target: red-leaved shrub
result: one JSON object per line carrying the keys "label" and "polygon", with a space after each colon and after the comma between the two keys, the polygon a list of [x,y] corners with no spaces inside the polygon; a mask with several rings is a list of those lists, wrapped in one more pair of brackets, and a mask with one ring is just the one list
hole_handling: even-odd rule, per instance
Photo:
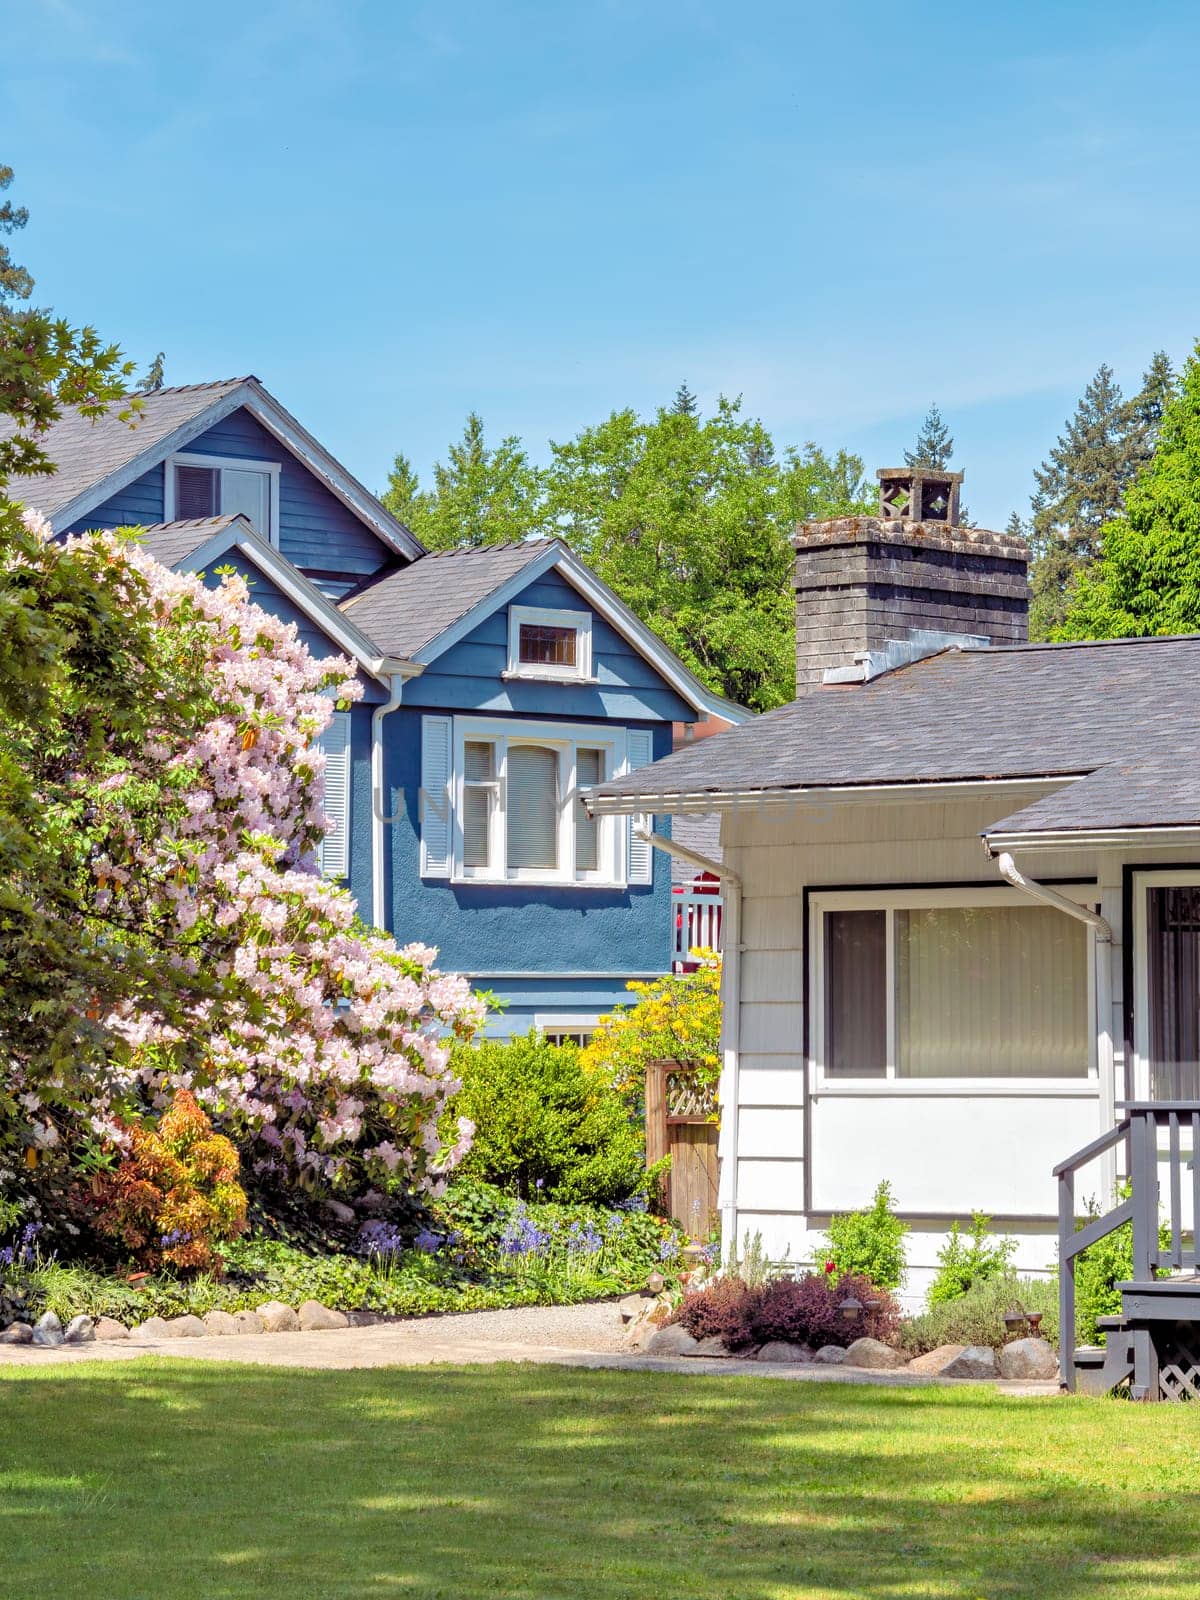
{"label": "red-leaved shrub", "polygon": [[[734,1277],[721,1279],[700,1293],[687,1297],[672,1318],[696,1338],[719,1336],[731,1351],[778,1340],[807,1344],[816,1348],[829,1344],[846,1346],[864,1335],[892,1344],[898,1336],[900,1309],[890,1294],[874,1287],[867,1278],[846,1273],[835,1280],[831,1275],[812,1274],[801,1279],[778,1278],[753,1289]],[[862,1307],[851,1317],[845,1316],[842,1306],[852,1299]]]}

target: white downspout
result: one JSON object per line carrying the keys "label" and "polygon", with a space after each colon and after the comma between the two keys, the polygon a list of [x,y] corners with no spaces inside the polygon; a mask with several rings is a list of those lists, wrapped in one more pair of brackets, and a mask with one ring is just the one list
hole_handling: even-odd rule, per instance
{"label": "white downspout", "polygon": [[[1115,1047],[1112,1010],[1112,957],[1113,929],[1105,918],[1043,884],[1028,878],[1019,870],[1011,854],[1004,852],[996,858],[998,870],[1005,881],[1027,895],[1086,923],[1092,928],[1095,939],[1097,1058],[1100,1099],[1101,1133],[1115,1124]],[[1101,1180],[1105,1193],[1110,1196],[1115,1192],[1117,1178],[1115,1150],[1104,1153],[1101,1159]]]}
{"label": "white downspout", "polygon": [[737,1152],[740,1055],[739,1048],[740,1007],[741,907],[742,880],[736,872],[649,829],[637,828],[635,834],[669,856],[717,877],[728,892],[723,898],[722,963],[721,986],[722,1014],[722,1066],[718,1094],[721,1117],[718,1148],[719,1176],[718,1206],[721,1214],[722,1254],[727,1256],[731,1242],[737,1244]]}
{"label": "white downspout", "polygon": [[386,918],[385,828],[399,820],[400,813],[390,817],[385,814],[385,771],[383,737],[383,720],[401,704],[404,676],[397,673],[390,678],[390,694],[388,700],[373,710],[371,724],[372,864],[372,921],[376,928],[386,931]]}

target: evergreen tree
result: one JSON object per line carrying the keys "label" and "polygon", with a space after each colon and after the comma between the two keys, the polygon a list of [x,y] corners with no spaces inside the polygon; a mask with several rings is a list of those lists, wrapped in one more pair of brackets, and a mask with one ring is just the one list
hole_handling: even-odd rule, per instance
{"label": "evergreen tree", "polygon": [[1160,417],[1155,454],[1127,491],[1125,512],[1104,526],[1099,560],[1077,576],[1066,616],[1054,636],[1073,639],[1144,636],[1200,631],[1200,347],[1198,343]]}
{"label": "evergreen tree", "polygon": [[1028,540],[1030,531],[1028,525],[1017,511],[1013,511],[1006,525],[1005,531],[1009,536]]}
{"label": "evergreen tree", "polygon": [[380,494],[381,503],[409,529],[416,537],[424,542],[421,530],[429,508],[430,496],[421,490],[417,474],[406,456],[398,452],[389,473],[387,487]]}
{"label": "evergreen tree", "polygon": [[676,414],[693,417],[699,414],[699,404],[696,396],[690,389],[685,379],[679,386],[671,409]]}
{"label": "evergreen tree", "polygon": [[[514,542],[545,531],[545,475],[530,463],[519,438],[506,436],[494,450],[486,444],[482,418],[474,411],[468,415],[461,440],[449,449],[447,463],[435,463],[433,491],[420,493],[408,461],[398,456],[383,502],[403,519],[428,549],[439,550]],[[398,507],[407,503],[407,516]]]}
{"label": "evergreen tree", "polygon": [[1176,388],[1169,359],[1161,351],[1154,356],[1137,395],[1127,401],[1107,364],[1101,365],[1048,458],[1035,473],[1036,490],[1032,500],[1032,543],[1034,551],[1030,632],[1033,639],[1050,637],[1061,625],[1069,607],[1071,589],[1079,573],[1088,569],[1100,554],[1100,530],[1124,509],[1126,494],[1140,469],[1152,458],[1164,410]]}
{"label": "evergreen tree", "polygon": [[147,372],[137,386],[138,392],[145,393],[151,393],[160,390],[164,385],[165,354],[161,351],[157,353]]}
{"label": "evergreen tree", "polygon": [[[33,280],[27,270],[13,261],[8,246],[0,242],[0,305],[16,300],[28,299],[33,289]],[[28,220],[28,210],[24,207],[14,207],[11,201],[5,200],[0,207],[0,235],[11,235],[25,226]],[[14,176],[12,167],[0,164],[0,192],[8,188]]]}
{"label": "evergreen tree", "polygon": [[911,468],[925,467],[940,470],[947,469],[954,452],[954,442],[936,404],[931,404],[922,424],[913,451],[904,451],[904,464]]}

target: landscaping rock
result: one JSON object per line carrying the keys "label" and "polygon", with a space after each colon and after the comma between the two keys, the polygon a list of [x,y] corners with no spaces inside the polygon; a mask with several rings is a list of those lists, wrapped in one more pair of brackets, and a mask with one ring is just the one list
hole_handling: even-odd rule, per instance
{"label": "landscaping rock", "polygon": [[944,1369],[941,1376],[949,1378],[972,1379],[994,1379],[997,1375],[997,1366],[995,1353],[989,1346],[967,1346],[961,1354]]}
{"label": "landscaping rock", "polygon": [[709,1336],[695,1343],[694,1349],[685,1350],[679,1353],[689,1356],[702,1357],[728,1358],[731,1353],[719,1336]]}
{"label": "landscaping rock", "polygon": [[626,1336],[626,1348],[633,1351],[647,1351],[652,1340],[660,1330],[657,1324],[648,1316],[644,1316],[629,1325]]}
{"label": "landscaping rock", "polygon": [[152,1316],[140,1324],[133,1332],[138,1339],[160,1339],[168,1337],[166,1319],[156,1316]]}
{"label": "landscaping rock", "polygon": [[1052,1346],[1045,1340],[1037,1336],[1016,1340],[1004,1346],[999,1357],[1000,1377],[1007,1379],[1049,1380],[1059,1378],[1059,1367],[1058,1358]]}
{"label": "landscaping rock", "polygon": [[757,1355],[759,1361],[796,1364],[808,1364],[813,1362],[814,1358],[813,1354],[806,1345],[783,1340],[773,1340],[762,1346]]}
{"label": "landscaping rock", "polygon": [[909,1363],[908,1370],[915,1374],[936,1377],[945,1375],[945,1371],[964,1353],[966,1347],[960,1344],[946,1344],[916,1357]]}
{"label": "landscaping rock", "polygon": [[847,1354],[843,1347],[827,1345],[818,1349],[813,1358],[815,1363],[835,1365],[844,1363]]}
{"label": "landscaping rock", "polygon": [[223,1337],[234,1336],[243,1331],[236,1315],[214,1308],[203,1317],[204,1331],[210,1336]]}
{"label": "landscaping rock", "polygon": [[344,1224],[350,1224],[355,1221],[356,1215],[352,1207],[335,1199],[327,1199],[325,1203],[325,1209],[337,1220]]}
{"label": "landscaping rock", "polygon": [[100,1317],[95,1323],[95,1336],[97,1340],[105,1342],[124,1340],[129,1339],[129,1330],[120,1322],[108,1317]]}
{"label": "landscaping rock", "polygon": [[69,1321],[64,1333],[64,1343],[75,1345],[94,1342],[96,1338],[95,1324],[92,1318],[82,1314],[76,1316]]}
{"label": "landscaping rock", "polygon": [[377,1325],[383,1320],[379,1314],[367,1310],[357,1309],[346,1313],[348,1325],[352,1327],[368,1327]]}
{"label": "landscaping rock", "polygon": [[302,1303],[298,1309],[299,1327],[305,1331],[314,1331],[345,1328],[349,1325],[347,1317],[343,1312],[328,1308],[321,1303],[314,1300],[309,1300]]}
{"label": "landscaping rock", "polygon": [[264,1330],[263,1319],[254,1310],[244,1309],[234,1313],[234,1319],[237,1325],[235,1331],[238,1335],[261,1334]]}
{"label": "landscaping rock", "polygon": [[623,1321],[627,1323],[634,1321],[641,1317],[647,1308],[653,1306],[654,1302],[652,1298],[636,1293],[624,1296],[618,1303],[618,1311]]}
{"label": "landscaping rock", "polygon": [[258,1314],[262,1321],[264,1333],[278,1333],[300,1331],[300,1322],[295,1310],[290,1306],[278,1301],[269,1301],[260,1305],[257,1309]]}
{"label": "landscaping rock", "polygon": [[844,1361],[846,1365],[875,1370],[891,1370],[907,1365],[907,1358],[903,1353],[873,1338],[865,1337],[856,1340],[845,1350]]}
{"label": "landscaping rock", "polygon": [[656,1330],[646,1347],[648,1353],[658,1356],[679,1356],[692,1355],[697,1352],[698,1341],[693,1338],[682,1325],[672,1324]]}
{"label": "landscaping rock", "polygon": [[58,1347],[64,1343],[64,1334],[61,1322],[55,1313],[48,1311],[42,1315],[34,1326],[32,1336],[32,1344],[44,1347]]}
{"label": "landscaping rock", "polygon": [[28,1323],[14,1322],[0,1333],[0,1344],[13,1345],[26,1345],[33,1343],[33,1329]]}
{"label": "landscaping rock", "polygon": [[197,1315],[185,1314],[166,1321],[162,1336],[170,1338],[184,1338],[203,1337],[207,1331],[204,1323]]}

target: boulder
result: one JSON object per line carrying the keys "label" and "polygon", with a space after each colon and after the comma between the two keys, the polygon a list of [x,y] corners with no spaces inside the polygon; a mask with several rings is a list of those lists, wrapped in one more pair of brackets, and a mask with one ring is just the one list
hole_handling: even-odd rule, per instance
{"label": "boulder", "polygon": [[290,1306],[278,1301],[268,1301],[257,1307],[257,1312],[262,1321],[264,1333],[278,1333],[298,1331],[300,1327],[300,1322],[295,1310]]}
{"label": "boulder", "polygon": [[634,1351],[642,1351],[647,1349],[651,1341],[660,1330],[656,1324],[648,1317],[640,1317],[627,1328],[625,1343],[627,1349]]}
{"label": "boulder", "polygon": [[0,1344],[11,1345],[27,1345],[33,1342],[33,1329],[28,1323],[14,1322],[0,1332]]}
{"label": "boulder", "polygon": [[168,1337],[166,1320],[157,1316],[151,1316],[133,1330],[134,1335],[140,1340],[147,1339],[160,1339]]}
{"label": "boulder", "polygon": [[103,1316],[97,1319],[95,1326],[95,1336],[97,1340],[105,1342],[124,1340],[129,1339],[129,1330],[122,1324],[114,1319]]}
{"label": "boulder", "polygon": [[784,1340],[772,1340],[762,1346],[757,1355],[758,1361],[794,1364],[808,1364],[814,1362],[813,1354],[806,1345]]}
{"label": "boulder", "polygon": [[654,1300],[639,1293],[625,1295],[618,1303],[618,1311],[623,1322],[628,1323],[636,1320],[641,1317],[646,1309],[654,1305]]}
{"label": "boulder", "polygon": [[38,1320],[33,1329],[32,1343],[42,1347],[58,1347],[64,1343],[64,1334],[61,1322],[55,1313],[47,1311]]}
{"label": "boulder", "polygon": [[670,1324],[662,1328],[657,1329],[646,1345],[647,1353],[659,1356],[680,1356],[696,1354],[699,1341],[695,1340],[681,1324]]}
{"label": "boulder", "polygon": [[727,1358],[731,1354],[721,1337],[713,1335],[694,1342],[694,1348],[679,1352],[687,1356],[702,1357]]}
{"label": "boulder", "polygon": [[909,1363],[908,1372],[925,1376],[938,1377],[945,1375],[945,1370],[963,1354],[966,1347],[960,1344],[945,1344],[916,1357]]}
{"label": "boulder", "polygon": [[171,1338],[186,1338],[203,1337],[207,1331],[204,1323],[197,1315],[185,1314],[165,1321],[162,1337]]}
{"label": "boulder", "polygon": [[236,1325],[235,1332],[240,1335],[261,1334],[264,1330],[263,1320],[254,1310],[242,1309],[233,1314]]}
{"label": "boulder", "polygon": [[223,1337],[234,1336],[242,1331],[237,1316],[220,1309],[212,1309],[204,1316],[203,1323],[206,1334],[210,1336]]}
{"label": "boulder", "polygon": [[1006,1379],[1053,1380],[1059,1377],[1059,1364],[1056,1352],[1047,1341],[1038,1337],[1029,1337],[1016,1340],[1004,1346],[999,1357],[1000,1376]]}
{"label": "boulder", "polygon": [[298,1309],[299,1327],[305,1331],[314,1331],[343,1328],[349,1326],[347,1316],[341,1311],[328,1308],[318,1301],[309,1300],[302,1303]]}
{"label": "boulder", "polygon": [[995,1353],[989,1346],[967,1346],[958,1356],[943,1369],[941,1376],[949,1378],[986,1380],[997,1378],[997,1366]]}
{"label": "boulder", "polygon": [[818,1349],[812,1358],[816,1363],[833,1365],[842,1364],[846,1357],[846,1350],[842,1347],[831,1345],[827,1345]]}
{"label": "boulder", "polygon": [[75,1345],[94,1342],[96,1338],[95,1323],[91,1317],[80,1314],[70,1320],[64,1332],[64,1343]]}
{"label": "boulder", "polygon": [[844,1361],[846,1365],[874,1370],[894,1370],[907,1364],[907,1358],[904,1353],[878,1340],[868,1337],[862,1337],[852,1342],[845,1352]]}

